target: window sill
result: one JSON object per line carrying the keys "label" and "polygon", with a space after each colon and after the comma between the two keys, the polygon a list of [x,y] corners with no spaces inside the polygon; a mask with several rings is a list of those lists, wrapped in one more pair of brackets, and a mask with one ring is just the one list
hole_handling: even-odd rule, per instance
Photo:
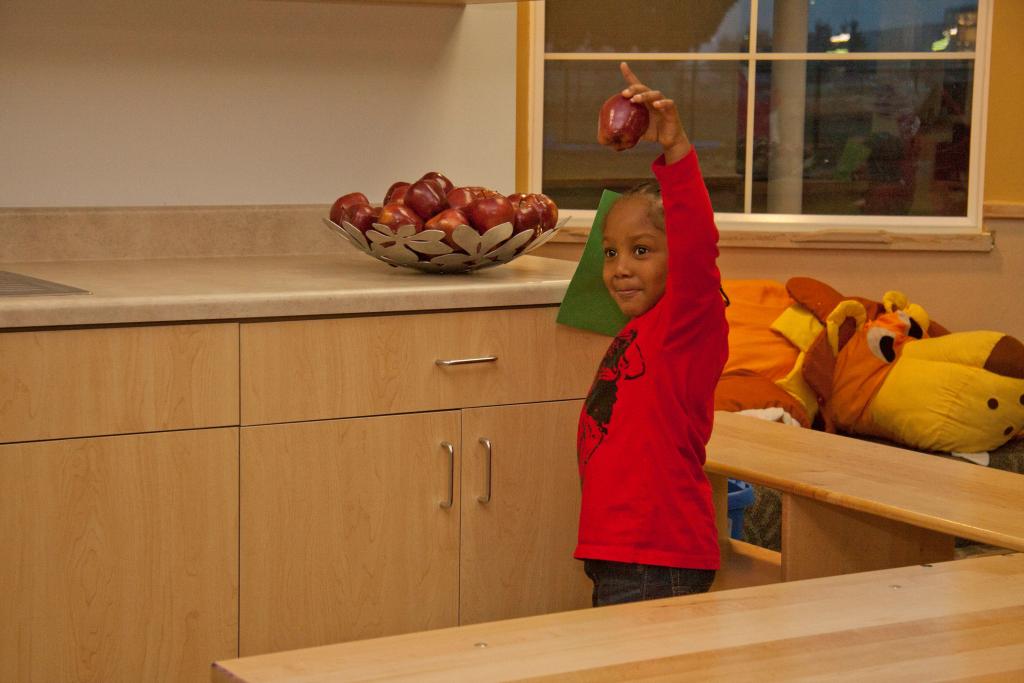
{"label": "window sill", "polygon": [[[975,233],[895,232],[883,230],[831,230],[809,231],[735,230],[724,229],[720,231],[720,247],[725,248],[818,249],[841,250],[988,252],[994,248],[994,233],[987,230]],[[1024,202],[985,202],[983,212],[984,220],[1024,219]],[[552,239],[552,243],[581,244],[587,241],[590,230],[587,216],[581,216],[573,220]]]}
{"label": "window sill", "polygon": [[[992,232],[964,234],[949,234],[895,233],[881,230],[793,232],[767,231],[724,230],[720,232],[719,244],[721,248],[821,249],[838,250],[941,251],[964,252],[989,252],[995,247]],[[552,239],[551,243],[586,243],[591,228],[566,226]]]}

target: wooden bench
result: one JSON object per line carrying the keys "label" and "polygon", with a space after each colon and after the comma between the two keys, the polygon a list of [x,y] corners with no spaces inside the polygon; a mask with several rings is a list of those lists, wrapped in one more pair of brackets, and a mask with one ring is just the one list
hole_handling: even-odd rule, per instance
{"label": "wooden bench", "polygon": [[1012,554],[749,588],[730,591],[480,624],[257,656],[214,663],[211,679],[216,683],[318,683],[353,680],[481,681],[510,679],[592,681],[635,679],[750,680],[798,678],[872,680],[926,680],[962,678],[1022,680],[1024,665],[1024,554]]}
{"label": "wooden bench", "polygon": [[[714,488],[723,550],[723,565],[715,589],[852,573],[953,559],[955,536],[1016,551],[1024,551],[1024,476],[936,457],[886,445],[769,422],[733,413],[717,412],[706,467]],[[727,477],[775,488],[782,493],[781,554],[727,539],[726,501]]]}

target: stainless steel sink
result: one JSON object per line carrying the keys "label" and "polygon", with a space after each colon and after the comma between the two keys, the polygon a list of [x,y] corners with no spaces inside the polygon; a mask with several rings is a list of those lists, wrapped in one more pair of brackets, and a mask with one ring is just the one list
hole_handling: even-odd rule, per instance
{"label": "stainless steel sink", "polygon": [[79,294],[91,294],[89,291],[55,282],[36,278],[17,273],[6,271],[0,271],[0,297],[21,296],[56,295]]}

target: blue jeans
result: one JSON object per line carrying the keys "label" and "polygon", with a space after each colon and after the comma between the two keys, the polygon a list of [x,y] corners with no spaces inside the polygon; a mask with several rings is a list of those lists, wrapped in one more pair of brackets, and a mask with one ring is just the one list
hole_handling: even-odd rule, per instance
{"label": "blue jeans", "polygon": [[715,577],[715,570],[677,568],[586,559],[584,563],[584,570],[594,584],[592,602],[594,607],[708,592]]}

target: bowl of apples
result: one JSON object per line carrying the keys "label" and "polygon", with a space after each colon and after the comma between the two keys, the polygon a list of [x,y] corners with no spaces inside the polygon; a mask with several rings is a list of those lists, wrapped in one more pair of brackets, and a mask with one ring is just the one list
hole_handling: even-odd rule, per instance
{"label": "bowl of apples", "polygon": [[432,170],[413,183],[401,181],[393,183],[387,192],[381,205],[373,205],[362,192],[352,192],[339,197],[333,204],[325,223],[359,250],[394,267],[403,266],[436,273],[467,272],[503,264],[532,251],[551,239],[569,218],[559,220],[557,205],[545,195],[520,193],[507,196],[488,188],[477,186],[457,187],[441,173]]}

